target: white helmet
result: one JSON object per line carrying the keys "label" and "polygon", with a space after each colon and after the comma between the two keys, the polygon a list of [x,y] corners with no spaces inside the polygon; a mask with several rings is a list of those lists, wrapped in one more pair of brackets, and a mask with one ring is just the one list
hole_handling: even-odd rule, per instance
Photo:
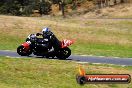
{"label": "white helmet", "polygon": [[42,29],[42,33],[48,33],[50,31],[48,27]]}

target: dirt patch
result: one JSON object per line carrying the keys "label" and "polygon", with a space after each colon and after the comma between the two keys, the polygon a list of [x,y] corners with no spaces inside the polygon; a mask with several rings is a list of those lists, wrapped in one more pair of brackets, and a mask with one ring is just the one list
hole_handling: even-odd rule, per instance
{"label": "dirt patch", "polygon": [[121,4],[116,6],[103,8],[102,9],[98,9],[92,12],[89,12],[83,16],[86,18],[132,18],[132,4]]}

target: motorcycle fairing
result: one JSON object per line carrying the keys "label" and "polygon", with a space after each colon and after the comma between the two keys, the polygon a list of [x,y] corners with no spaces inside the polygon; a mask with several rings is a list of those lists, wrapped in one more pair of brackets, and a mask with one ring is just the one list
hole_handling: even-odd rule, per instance
{"label": "motorcycle fairing", "polygon": [[30,47],[30,42],[25,42],[21,45],[25,47],[23,48],[27,51]]}
{"label": "motorcycle fairing", "polygon": [[61,43],[61,48],[64,48],[69,46],[74,43],[74,40],[72,40],[64,39]]}

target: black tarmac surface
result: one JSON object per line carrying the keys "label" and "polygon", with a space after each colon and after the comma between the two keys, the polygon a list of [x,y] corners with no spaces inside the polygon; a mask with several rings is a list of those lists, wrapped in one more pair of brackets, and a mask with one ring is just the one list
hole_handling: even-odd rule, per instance
{"label": "black tarmac surface", "polygon": [[[123,65],[132,66],[132,58],[119,58],[109,57],[105,57],[91,56],[84,56],[76,55],[72,55],[68,58],[67,59],[67,60],[71,60],[80,62],[84,62],[97,63],[103,63],[110,64]],[[4,56],[15,57],[21,57],[26,58],[24,57],[19,55],[15,52],[14,51],[10,51],[0,50],[0,56]],[[32,55],[31,54],[30,58],[34,57],[35,58],[41,58],[43,57],[39,57]]]}

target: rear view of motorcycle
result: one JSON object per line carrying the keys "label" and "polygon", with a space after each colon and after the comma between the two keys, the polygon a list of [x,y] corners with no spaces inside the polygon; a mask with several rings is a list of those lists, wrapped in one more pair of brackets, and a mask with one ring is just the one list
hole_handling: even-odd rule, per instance
{"label": "rear view of motorcycle", "polygon": [[[31,36],[30,34],[26,40],[26,42],[22,43],[19,47],[18,45],[17,52],[18,54],[22,56],[28,56],[32,54],[33,54],[37,56],[43,56],[41,57],[51,58],[49,57],[53,58],[57,57],[59,59],[64,59],[68,58],[71,54],[71,51],[69,47],[67,46],[69,46],[74,43],[72,42],[74,41],[65,39],[64,40],[59,42],[60,45],[57,45],[55,38],[53,38],[53,41],[50,41],[47,39],[40,38],[35,35],[37,34],[31,34]],[[60,47],[56,49],[54,48],[55,46],[59,46]]]}

